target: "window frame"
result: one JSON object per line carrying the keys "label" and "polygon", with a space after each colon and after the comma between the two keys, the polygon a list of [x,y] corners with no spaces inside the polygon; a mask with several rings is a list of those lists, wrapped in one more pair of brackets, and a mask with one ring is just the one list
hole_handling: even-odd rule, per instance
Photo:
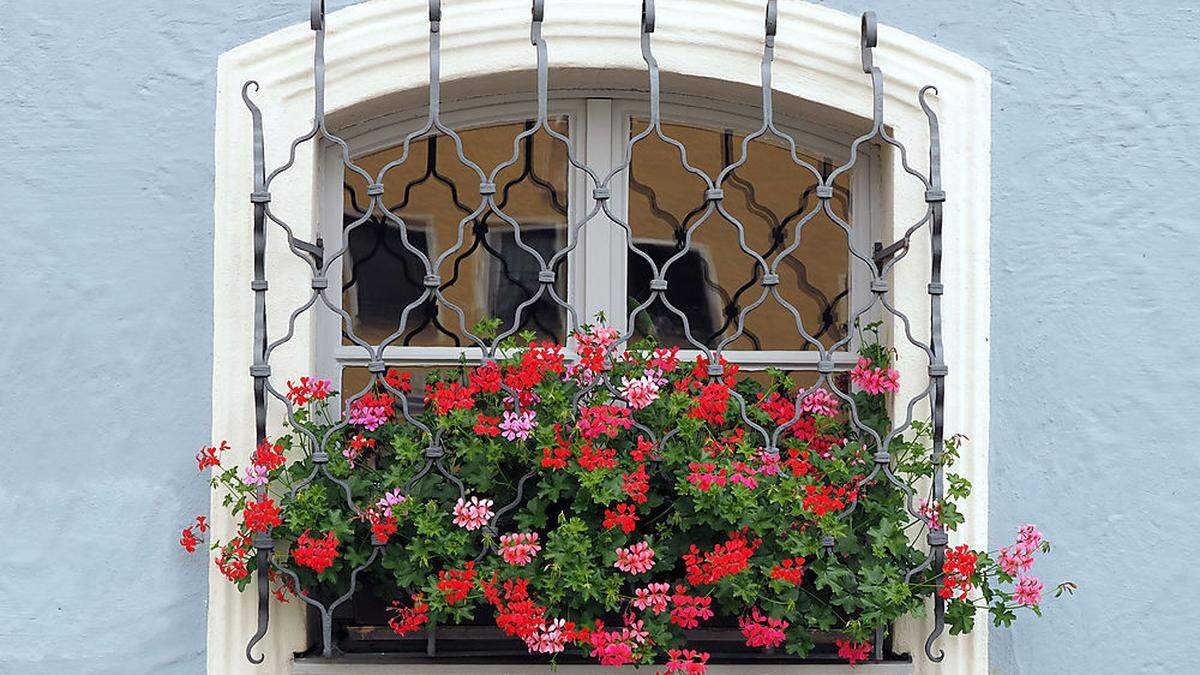
{"label": "window frame", "polygon": [[[582,321],[603,310],[612,325],[623,332],[627,329],[627,313],[624,309],[628,249],[623,230],[600,212],[582,229],[580,246],[568,255],[567,299]],[[583,92],[575,90],[552,96],[548,116],[566,116],[574,153],[601,176],[622,162],[635,117],[645,114],[644,93],[618,90]],[[851,175],[850,219],[854,246],[864,252],[883,237],[880,151],[869,143],[861,148]],[[663,122],[751,131],[761,126],[761,111],[723,101],[693,96],[663,96]],[[329,252],[340,249],[344,224],[343,155],[340,146],[323,142],[318,159],[319,232]],[[444,104],[444,122],[457,131],[531,119],[536,115],[536,101],[525,95],[482,97]],[[349,144],[353,160],[393,147],[425,121],[426,111],[421,109],[385,115],[338,131]],[[371,357],[359,346],[341,344],[341,318],[331,312],[319,312],[315,322],[315,353],[319,372],[329,373],[339,389],[343,368],[366,367]],[[796,140],[798,152],[829,157],[836,165],[846,162],[853,135],[777,114],[777,125]],[[389,346],[384,352],[384,362],[397,368],[479,363],[483,355],[478,347]],[[774,367],[794,371],[816,371],[819,353],[811,350],[726,350],[722,352],[727,360],[753,372]],[[587,179],[579,169],[568,169],[568,246],[575,236],[574,226],[594,206]],[[848,307],[861,307],[870,301],[869,272],[848,252]],[[615,213],[628,220],[628,170],[613,181],[611,203]],[[847,371],[855,365],[858,336],[853,333],[846,348],[830,354],[837,371]],[[341,257],[330,265],[329,278],[342,281]],[[703,352],[693,349],[680,349],[681,358],[692,361]],[[567,336],[567,356],[573,358],[573,341]],[[343,294],[337,293],[339,308]]]}

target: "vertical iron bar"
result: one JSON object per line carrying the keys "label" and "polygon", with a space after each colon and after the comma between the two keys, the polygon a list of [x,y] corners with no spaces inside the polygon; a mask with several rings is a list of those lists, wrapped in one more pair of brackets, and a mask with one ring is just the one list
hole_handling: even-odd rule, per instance
{"label": "vertical iron bar", "polygon": [[[941,461],[944,448],[944,382],[948,369],[944,361],[942,334],[942,297],[944,290],[941,272],[942,252],[943,205],[946,197],[941,184],[940,157],[940,133],[937,117],[924,98],[929,91],[936,93],[936,88],[927,85],[919,93],[920,104],[929,119],[930,135],[930,184],[924,197],[931,210],[930,234],[931,246],[931,267],[928,291],[930,298],[932,359],[929,366],[929,374],[933,390],[932,408],[933,444],[931,459],[933,466],[931,496],[935,509],[944,497],[944,469]],[[945,628],[945,599],[934,593],[934,626],[925,644],[926,655],[934,662],[940,662],[944,657],[944,651],[932,652],[933,643]],[[927,540],[933,554],[933,573],[941,573],[948,539],[944,529],[930,527]]]}
{"label": "vertical iron bar", "polygon": [[[242,96],[252,115],[253,135],[254,188],[251,197],[254,211],[253,220],[253,276],[251,287],[254,294],[254,332],[250,373],[253,379],[253,391],[255,410],[255,444],[266,441],[267,385],[270,369],[267,363],[266,294],[268,286],[265,274],[265,235],[266,207],[271,199],[266,187],[265,144],[261,111],[248,96],[250,87],[259,88],[256,82],[247,82],[243,87]],[[256,537],[256,578],[258,602],[258,630],[246,646],[247,659],[256,664],[261,663],[264,657],[254,658],[252,649],[266,634],[269,624],[269,561],[274,549],[274,541],[268,531]],[[262,500],[267,494],[266,485],[260,485],[257,490],[257,499]]]}

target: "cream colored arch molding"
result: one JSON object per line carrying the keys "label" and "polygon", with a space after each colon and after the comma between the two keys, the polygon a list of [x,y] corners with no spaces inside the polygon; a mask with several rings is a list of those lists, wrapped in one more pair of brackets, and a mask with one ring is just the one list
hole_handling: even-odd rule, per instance
{"label": "cream colored arch molding", "polygon": [[[887,76],[886,117],[897,139],[914,149],[927,145],[929,128],[916,96],[921,86],[933,83],[941,94],[934,101],[941,123],[945,210],[945,353],[952,370],[947,382],[947,429],[972,439],[959,468],[977,488],[966,507],[971,521],[952,541],[987,546],[987,514],[990,149],[990,76],[982,66],[887,26],[880,27],[877,63]],[[246,459],[253,444],[253,402],[250,376],[252,323],[251,279],[251,119],[240,97],[243,82],[254,79],[261,85],[256,97],[264,112],[268,167],[282,165],[290,141],[312,128],[312,34],[306,22],[228,51],[219,59],[216,135],[213,426]],[[427,4],[419,0],[369,0],[328,16],[328,120],[336,128],[419,103],[427,80]],[[799,1],[781,2],[774,76],[778,108],[825,123],[857,130],[871,118],[871,87],[859,64],[859,18]],[[665,93],[673,88],[734,100],[758,88],[764,2],[757,0],[658,0],[655,52],[663,72]],[[529,0],[446,0],[443,16],[442,73],[447,99],[499,93],[506,87],[528,89],[535,56],[529,44]],[[549,0],[544,31],[551,52],[552,88],[644,88],[639,39],[639,0]],[[272,607],[271,631],[258,646],[267,659],[257,667],[245,659],[245,643],[257,628],[254,593],[238,593],[213,570],[210,575],[207,651],[209,673],[291,673],[293,652],[305,647],[305,627],[299,603]],[[927,662],[920,651],[926,631],[918,620],[900,629],[897,644],[914,655],[916,673],[985,673],[988,669],[986,620],[968,637],[942,638],[947,657],[941,665]],[[286,178],[273,186],[277,204],[291,206],[285,216],[308,239],[316,238],[320,176],[319,148],[306,144]],[[883,205],[885,229],[921,218],[924,207],[923,185],[904,176],[899,156],[884,149]],[[895,277],[896,304],[909,307],[913,325],[925,325],[925,281],[915,270],[926,269],[927,241],[916,237],[911,277]],[[314,328],[307,313],[298,324],[299,348],[272,357],[278,372],[310,372],[315,366]],[[289,270],[272,264],[271,307],[296,307],[308,298],[306,285],[282,283]],[[235,528],[214,495],[214,529],[225,538]],[[904,372],[920,372],[918,355],[900,351]],[[270,312],[272,335],[285,329],[286,315]],[[268,243],[269,252],[286,249],[281,237]]]}

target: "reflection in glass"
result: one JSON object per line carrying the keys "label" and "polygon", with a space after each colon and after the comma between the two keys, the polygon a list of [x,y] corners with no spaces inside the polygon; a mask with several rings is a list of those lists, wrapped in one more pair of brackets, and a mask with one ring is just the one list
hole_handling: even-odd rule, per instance
{"label": "reflection in glass", "polygon": [[[752,256],[740,249],[736,225],[715,212],[687,237],[705,210],[705,181],[684,169],[677,148],[653,135],[635,144],[630,169],[628,218],[636,246],[661,266],[684,249],[688,250],[668,267],[666,299],[686,316],[693,339],[710,347],[737,333],[738,315],[760,297],[763,271]],[[789,150],[764,138],[750,142],[748,161],[730,174],[723,183],[725,209],[742,224],[747,245],[770,263],[796,239],[799,223],[817,207],[815,176],[792,161]],[[850,259],[847,234],[831,219],[822,213],[806,221],[800,231],[801,246],[783,259],[779,267],[781,296],[799,311],[805,329],[827,347],[847,334],[847,302]],[[810,350],[815,348],[800,335],[791,312],[771,298],[748,314],[743,334],[727,348],[747,350]],[[743,136],[729,130],[666,123],[664,132],[686,145],[688,162],[713,177],[740,158]],[[658,300],[634,320],[636,336],[654,335],[662,344],[694,348],[686,338],[682,319]],[[651,297],[651,266],[632,251],[628,257],[628,305],[631,310]],[[830,207],[841,218],[850,223],[850,171],[838,177]],[[800,156],[827,174],[833,169],[829,162]],[[634,134],[644,129],[646,122],[633,119]]]}
{"label": "reflection in glass", "polygon": [[[567,154],[564,144],[541,130],[523,140],[516,163],[497,174],[495,201],[508,217],[519,223],[523,247],[518,244],[511,225],[492,211],[467,219],[480,203],[478,174],[458,160],[453,140],[442,135],[413,142],[406,161],[385,175],[383,203],[406,224],[407,246],[401,237],[401,227],[375,210],[369,220],[347,232],[348,251],[343,266],[343,305],[351,316],[354,334],[369,342],[376,343],[399,331],[396,346],[463,346],[471,344],[464,331],[483,319],[498,318],[502,332],[513,328],[518,306],[534,297],[540,289],[538,260],[528,249],[536,251],[546,262],[568,243]],[[487,170],[512,158],[514,137],[532,127],[532,122],[486,126],[460,132],[466,156]],[[565,310],[546,294],[523,310],[518,330],[530,330],[543,339],[565,340]],[[455,249],[436,272],[442,279],[440,290],[446,300],[460,308],[465,316],[462,321],[452,309],[430,298],[413,309],[402,327],[401,312],[422,297],[426,270],[421,254],[435,263],[441,253]],[[344,218],[347,226],[361,218],[369,202],[366,182],[354,172],[346,172]],[[398,146],[355,160],[371,175],[403,154]],[[565,257],[556,267],[556,290],[565,300],[567,268]],[[567,118],[551,118],[550,127],[563,135],[570,133]]]}

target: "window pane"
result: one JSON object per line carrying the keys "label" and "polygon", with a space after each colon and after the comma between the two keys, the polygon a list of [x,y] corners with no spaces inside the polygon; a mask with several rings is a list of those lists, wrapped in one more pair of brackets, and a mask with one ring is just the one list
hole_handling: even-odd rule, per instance
{"label": "window pane", "polygon": [[[422,296],[425,267],[415,248],[434,262],[441,253],[454,247],[459,237],[459,224],[479,203],[479,177],[458,160],[453,139],[442,136],[414,141],[405,164],[392,169],[385,178],[384,203],[407,224],[407,246],[401,237],[400,227],[375,212],[370,220],[348,231],[348,251],[343,270],[343,306],[353,319],[354,334],[376,344],[400,329],[402,335],[391,344],[403,346],[469,346],[456,312],[429,300],[414,308],[401,331],[400,313]],[[569,242],[566,145],[541,130],[521,143],[519,161],[496,176],[496,201],[505,214],[520,224],[520,246],[511,225],[490,211],[464,224],[461,244],[436,272],[442,277],[441,292],[447,300],[462,309],[468,330],[482,319],[498,318],[504,331],[513,326],[519,306],[539,293],[539,260],[526,249],[534,249],[546,262]],[[494,125],[461,131],[465,155],[487,171],[512,157],[514,139],[533,122]],[[519,328],[559,342],[565,338],[566,311],[545,292],[538,301],[522,310]],[[345,186],[345,227],[360,219],[368,203],[365,180],[348,171]],[[402,148],[395,146],[355,161],[372,175],[402,155]],[[556,290],[565,301],[567,267],[565,259],[557,266]],[[569,135],[567,117],[551,119],[552,129]]]}
{"label": "window pane", "polygon": [[[725,337],[736,334],[739,314],[760,297],[762,272],[754,258],[739,247],[737,227],[715,212],[692,233],[690,246],[685,247],[686,232],[703,215],[705,181],[684,169],[677,148],[653,135],[635,144],[630,171],[629,218],[635,245],[661,266],[682,251],[666,272],[668,301],[686,315],[693,338],[713,348]],[[788,149],[765,138],[750,142],[748,161],[727,177],[723,184],[725,209],[744,226],[746,244],[770,263],[796,239],[798,223],[818,205],[813,174],[793,162]],[[846,335],[848,283],[850,259],[846,233],[833,220],[822,214],[808,220],[800,231],[801,246],[785,258],[778,267],[780,295],[800,312],[805,330],[828,346]],[[778,301],[769,298],[747,316],[743,334],[726,348],[746,350],[812,350],[797,328],[794,317]],[[743,135],[733,131],[665,123],[664,132],[686,145],[688,162],[715,178],[724,167],[739,160]],[[692,348],[685,336],[683,321],[659,300],[635,319],[637,336],[654,335],[664,344]],[[649,299],[652,269],[645,259],[631,251],[628,255],[628,311]],[[850,222],[850,179],[848,171],[839,177],[831,205],[838,217]],[[802,158],[828,174],[836,164],[801,154]],[[646,121],[634,119],[633,134],[645,129]]]}

